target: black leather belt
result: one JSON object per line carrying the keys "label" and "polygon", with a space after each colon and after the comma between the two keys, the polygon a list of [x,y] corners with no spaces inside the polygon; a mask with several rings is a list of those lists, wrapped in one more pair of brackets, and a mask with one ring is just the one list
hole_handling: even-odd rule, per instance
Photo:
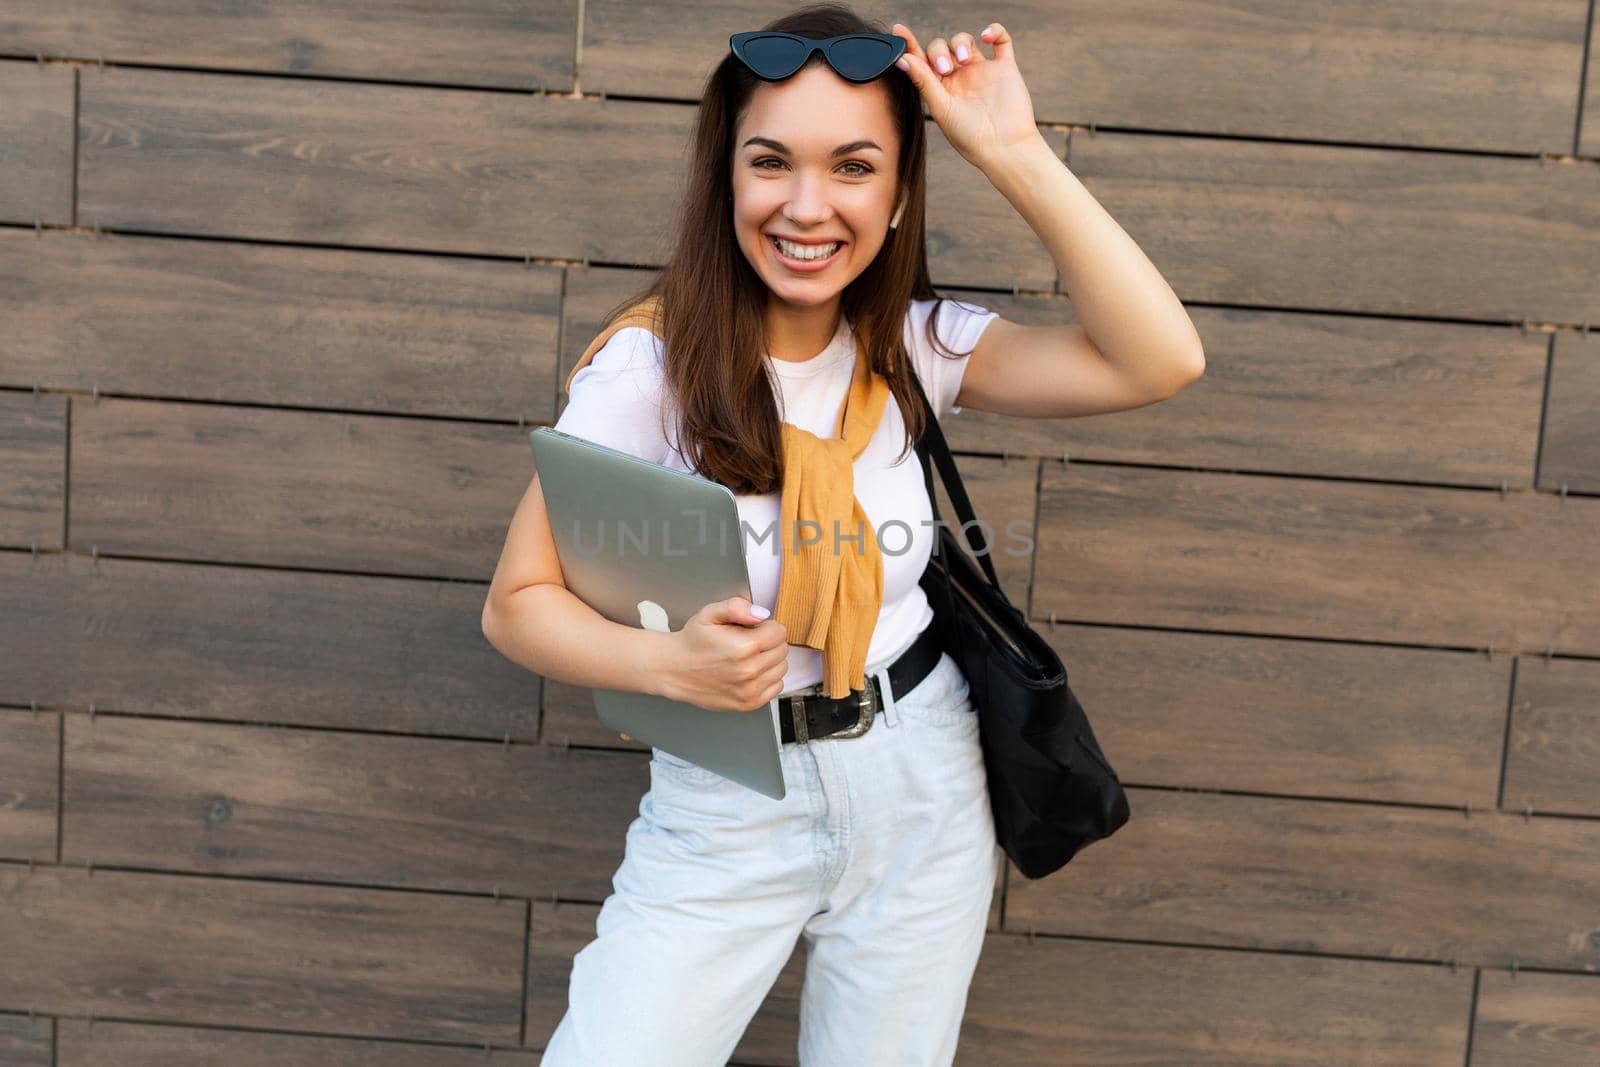
{"label": "black leather belt", "polygon": [[[831,738],[856,737],[866,733],[884,702],[877,673],[867,675],[865,690],[853,690],[845,697],[831,698],[820,692],[820,683],[812,689],[778,699],[781,737],[784,743]],[[929,674],[938,663],[943,652],[934,624],[930,623],[917,638],[887,669],[888,679],[895,699],[909,692]]]}

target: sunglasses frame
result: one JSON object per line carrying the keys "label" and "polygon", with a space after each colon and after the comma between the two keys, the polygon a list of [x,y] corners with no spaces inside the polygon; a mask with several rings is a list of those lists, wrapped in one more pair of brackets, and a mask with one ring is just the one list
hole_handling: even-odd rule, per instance
{"label": "sunglasses frame", "polygon": [[[730,50],[751,72],[767,81],[780,81],[792,76],[805,66],[814,52],[821,51],[830,67],[841,77],[856,83],[870,82],[888,70],[905,51],[906,40],[896,35],[873,33],[851,33],[823,39],[810,38],[785,32],[759,30],[736,33],[730,37]],[[855,77],[842,70],[833,58],[832,50],[838,42],[864,38],[891,45],[891,51],[888,59],[881,68],[864,77]],[[797,65],[786,73],[774,74],[759,69],[746,55],[745,47],[748,42],[762,37],[777,37],[787,39],[806,46],[806,51]]]}

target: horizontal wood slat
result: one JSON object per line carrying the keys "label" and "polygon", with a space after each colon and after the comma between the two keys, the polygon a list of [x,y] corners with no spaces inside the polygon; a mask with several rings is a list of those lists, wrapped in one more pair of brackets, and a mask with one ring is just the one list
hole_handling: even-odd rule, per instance
{"label": "horizontal wood slat", "polygon": [[1600,971],[1600,919],[1593,886],[1600,875],[1600,822],[1487,811],[1431,810],[1347,803],[1132,788],[1128,793],[1133,816],[1123,830],[1074,859],[1067,876],[1034,881],[1010,877],[1004,928],[1122,939],[1427,961],[1452,961],[1471,966]]}
{"label": "horizontal wood slat", "polygon": [[[1510,328],[1190,306],[1188,310],[1208,356],[1204,377],[1157,405],[1085,418],[1017,419],[969,408],[949,417],[947,435],[954,448],[1149,464],[1171,464],[1248,471],[1487,486],[1532,486],[1538,459],[1550,335]],[[1081,325],[1067,299],[960,292],[1012,321],[1030,325]],[[1552,395],[1550,404],[1577,407],[1583,400]],[[1547,441],[1544,469],[1551,464]]]}
{"label": "horizontal wood slat", "polygon": [[45,1017],[0,1013],[0,1063],[7,1067],[55,1067],[53,1033],[57,1021]]}
{"label": "horizontal wood slat", "polygon": [[658,207],[681,200],[682,156],[693,111],[682,105],[565,99],[546,96],[152,70],[84,69],[80,94],[80,216],[105,226],[158,232],[516,256],[658,260],[666,222]]}
{"label": "horizontal wood slat", "polygon": [[534,1052],[499,1049],[452,1047],[435,1044],[407,1044],[392,1040],[363,1039],[135,1023],[101,1020],[61,1019],[57,1067],[242,1067],[538,1067],[541,1056]]}
{"label": "horizontal wood slat", "polygon": [[1473,1016],[1472,1067],[1590,1067],[1600,1055],[1600,977],[1529,972],[1507,973],[1487,970],[1481,977]]}
{"label": "horizontal wood slat", "polygon": [[1395,1067],[1459,1067],[1464,1061],[1473,976],[1470,969],[1193,948],[1003,935],[988,938],[971,988],[957,1067],[1058,1067],[1063,1063],[1112,1064],[1254,1065],[1258,1067],[1321,1067],[1328,1064],[1391,1065]]}
{"label": "horizontal wood slat", "polygon": [[0,220],[23,224],[66,225],[73,224],[74,112],[75,70],[65,65],[0,60],[0,122]]}
{"label": "horizontal wood slat", "polygon": [[1043,469],[1034,613],[1087,621],[1478,649],[1545,650],[1592,655],[1600,652],[1600,603],[1587,576],[1600,556],[1600,502],[1542,494],[1393,486],[1263,476],[1095,466],[1048,464]]}
{"label": "horizontal wood slat", "polygon": [[68,399],[50,394],[0,393],[0,543],[19,547],[60,548],[63,544],[65,519],[68,418]]}
{"label": "horizontal wood slat", "polygon": [[1600,419],[1595,416],[1600,410],[1600,328],[1585,335],[1568,331],[1554,337],[1543,447],[1540,456],[1538,485],[1543,488],[1600,495]]}
{"label": "horizontal wood slat", "polygon": [[0,554],[0,582],[7,610],[0,613],[0,648],[16,654],[0,673],[0,702],[134,712],[172,717],[514,740],[535,739],[540,678],[496,653],[481,634],[482,585],[366,576],[331,575],[63,555]]}
{"label": "horizontal wood slat", "polygon": [[[1308,7],[1290,0],[1207,6],[1200,18],[1192,5],[1110,0],[1031,1],[1008,6],[999,18],[1015,38],[1018,59],[1039,121],[1224,134],[1527,152],[1570,152],[1586,18],[1586,0],[1549,0],[1518,5],[1513,21],[1495,0],[1404,0],[1379,6],[1344,0]],[[582,82],[586,91],[697,100],[713,67],[727,51],[726,33],[706,34],[691,0],[641,6],[622,0],[586,0],[583,19]],[[903,20],[924,44],[962,30],[976,35],[997,13],[976,3],[891,5],[873,2],[856,8],[886,26]],[[729,31],[760,28],[772,15],[766,7],[748,2],[724,6]]]}
{"label": "horizontal wood slat", "polygon": [[1492,808],[1496,806],[1513,660],[1464,652],[1097,626],[1061,625],[1034,624],[1058,652],[1108,758],[1125,783],[1388,802]]}
{"label": "horizontal wood slat", "polygon": [[559,268],[476,260],[129,236],[105,237],[0,230],[0,314],[14,327],[0,338],[0,384],[200,400],[510,420],[552,421],[562,285]]}
{"label": "horizontal wood slat", "polygon": [[330,1034],[516,1045],[519,1030],[525,902],[511,900],[120,871],[0,866],[0,943],[7,946],[8,966],[0,969],[0,1002],[54,1014],[113,1016],[125,1021],[169,1021]]}
{"label": "horizontal wood slat", "polygon": [[1519,660],[1505,772],[1505,806],[1509,809],[1600,816],[1600,702],[1600,662],[1523,657]]}
{"label": "horizontal wood slat", "polygon": [[24,4],[7,13],[4,29],[9,51],[152,65],[513,88],[568,88],[573,78],[577,0],[542,0],[507,3],[496,0],[453,0],[447,9],[433,9],[403,0],[363,0],[359,4],[323,3],[313,0],[280,0],[242,12],[199,0],[167,0],[155,6],[115,0],[65,0],[49,5]]}
{"label": "horizontal wood slat", "polygon": [[598,900],[610,892],[610,877],[622,857],[623,837],[649,784],[645,761],[634,755],[542,747],[130,718],[72,715],[67,723],[63,759],[65,781],[63,862],[376,886]]}
{"label": "horizontal wood slat", "polygon": [[527,432],[511,427],[447,421],[112,399],[77,404],[73,418],[72,545],[109,553],[485,580],[491,576],[509,519],[533,471]]}
{"label": "horizontal wood slat", "polygon": [[1172,135],[1073,132],[1068,165],[1162,271],[1174,291],[1187,301],[1302,309],[1520,322],[1523,318],[1569,324],[1600,320],[1600,167],[1507,157],[1241,141]]}
{"label": "horizontal wood slat", "polygon": [[[0,709],[0,857],[55,863],[57,857],[57,839],[61,716],[54,713]],[[9,1062],[0,1054],[0,1066]],[[0,1048],[4,1048],[4,1038],[0,1036]]]}

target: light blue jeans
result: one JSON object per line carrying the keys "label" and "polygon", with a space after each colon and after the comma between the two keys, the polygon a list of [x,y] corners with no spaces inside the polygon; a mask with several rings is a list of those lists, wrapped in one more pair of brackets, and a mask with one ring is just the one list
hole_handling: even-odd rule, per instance
{"label": "light blue jeans", "polygon": [[780,802],[654,748],[650,765],[651,785],[626,833],[625,854],[596,920],[596,936],[573,959],[567,1011],[546,1045],[541,1067],[723,1067],[802,936],[808,945],[800,1005],[798,1057],[801,1067],[842,1067],[859,1064],[946,1067],[953,1062],[969,986],[982,946],[1002,852],[997,846],[975,712],[961,668],[946,654],[927,677],[880,712],[864,736],[780,745],[787,795]]}

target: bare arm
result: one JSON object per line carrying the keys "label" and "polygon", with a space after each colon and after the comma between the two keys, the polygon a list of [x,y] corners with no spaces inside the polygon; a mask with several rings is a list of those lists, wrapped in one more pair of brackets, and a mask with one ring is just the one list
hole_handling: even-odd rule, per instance
{"label": "bare arm", "polygon": [[539,480],[535,474],[514,515],[482,612],[482,631],[490,643],[508,659],[547,678],[574,685],[661,694],[664,674],[661,668],[673,644],[672,635],[618,624],[604,617],[567,589],[560,569]]}
{"label": "bare arm", "polygon": [[545,677],[576,686],[635,691],[662,695],[665,676],[658,666],[672,635],[622,625],[608,620],[560,584],[540,583],[486,602],[482,622],[485,638],[508,659]]}

